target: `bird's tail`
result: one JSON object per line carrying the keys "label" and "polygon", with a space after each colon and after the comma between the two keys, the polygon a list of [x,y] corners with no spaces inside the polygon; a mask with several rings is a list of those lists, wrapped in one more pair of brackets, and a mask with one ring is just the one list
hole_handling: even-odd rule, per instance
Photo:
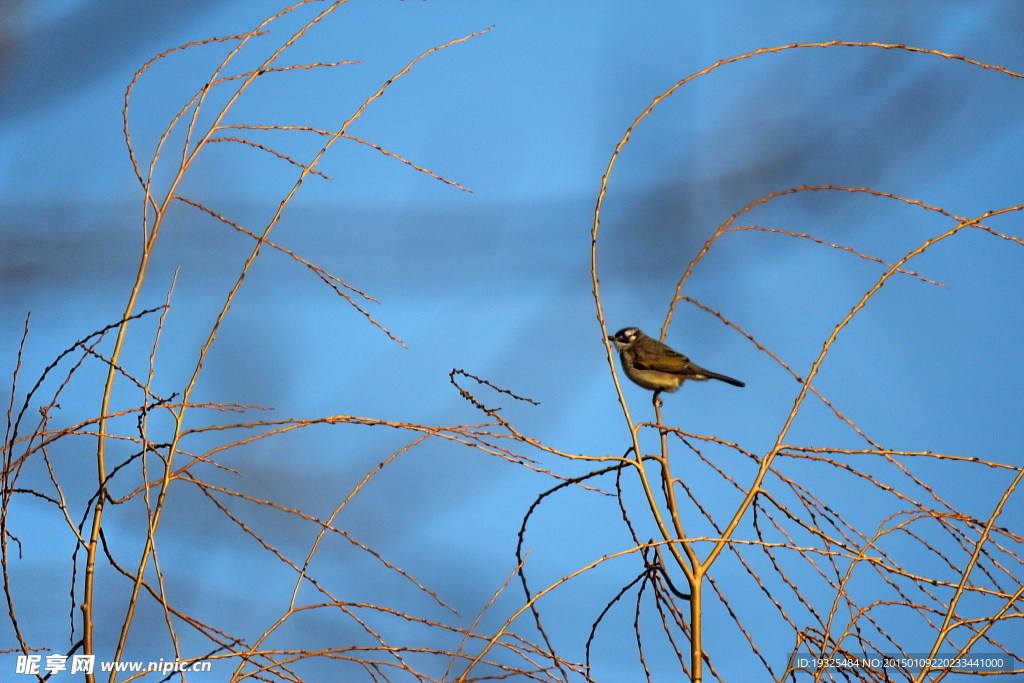
{"label": "bird's tail", "polygon": [[737,387],[744,387],[746,383],[731,377],[710,371],[704,371],[704,374],[709,378],[719,380]]}

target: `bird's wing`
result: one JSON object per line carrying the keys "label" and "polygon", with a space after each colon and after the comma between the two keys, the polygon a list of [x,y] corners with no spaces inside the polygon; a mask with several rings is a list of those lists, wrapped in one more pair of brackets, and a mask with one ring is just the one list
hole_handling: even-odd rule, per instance
{"label": "bird's wing", "polygon": [[688,357],[655,340],[651,340],[659,346],[649,349],[638,349],[634,356],[634,366],[638,368],[676,374],[685,373],[692,370],[694,366]]}

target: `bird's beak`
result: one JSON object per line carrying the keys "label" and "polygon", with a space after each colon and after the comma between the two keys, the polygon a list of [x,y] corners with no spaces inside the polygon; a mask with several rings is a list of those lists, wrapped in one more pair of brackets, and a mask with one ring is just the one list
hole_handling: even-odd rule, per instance
{"label": "bird's beak", "polygon": [[613,342],[615,341],[615,337],[610,335],[606,337],[608,341]]}

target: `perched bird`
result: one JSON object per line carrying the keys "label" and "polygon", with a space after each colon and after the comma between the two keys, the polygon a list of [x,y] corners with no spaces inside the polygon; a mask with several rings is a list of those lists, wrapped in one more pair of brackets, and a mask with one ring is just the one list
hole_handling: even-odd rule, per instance
{"label": "perched bird", "polygon": [[641,387],[655,391],[653,401],[657,402],[660,391],[675,392],[685,380],[705,381],[709,379],[716,379],[738,387],[745,386],[744,382],[700,367],[688,358],[663,343],[648,336],[636,327],[625,327],[609,338],[619,352],[621,365],[628,378]]}

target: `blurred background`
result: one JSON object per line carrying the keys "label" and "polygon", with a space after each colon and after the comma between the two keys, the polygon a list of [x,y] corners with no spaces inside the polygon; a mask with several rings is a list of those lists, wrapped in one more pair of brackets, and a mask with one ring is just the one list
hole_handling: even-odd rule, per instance
{"label": "blurred background", "polygon": [[[494,25],[485,35],[428,56],[368,107],[349,132],[473,190],[465,193],[352,140],[339,140],[317,168],[334,179],[308,177],[270,238],[380,300],[368,310],[409,347],[394,343],[293,259],[268,249],[257,261],[218,336],[193,399],[272,407],[265,420],[350,415],[439,426],[487,421],[448,382],[455,367],[542,402],[536,407],[480,391],[526,434],[565,452],[620,456],[629,445],[590,291],[590,230],[599,183],[617,141],[648,103],[678,80],[715,62],[763,47],[839,39],[929,47],[1024,72],[1024,6],[1017,2],[704,3],[350,1],[287,52],[280,64],[361,60],[358,64],[264,76],[229,115],[226,123],[336,128],[391,76],[428,48]],[[599,267],[609,331],[633,324],[657,337],[680,275],[718,225],[758,196],[800,185],[836,184],[896,193],[969,217],[1024,201],[1024,80],[939,57],[893,50],[838,47],[769,54],[727,65],[684,86],[640,125],[615,168],[603,209]],[[152,56],[181,43],[245,32],[281,6],[271,1],[8,0],[0,8],[0,375],[13,375],[26,314],[32,312],[15,402],[63,349],[121,316],[139,263],[143,200],[126,151],[121,112],[131,75]],[[871,437],[891,448],[935,451],[1021,464],[1021,246],[978,231],[964,231],[908,265],[945,289],[905,276],[891,280],[839,340],[814,384]],[[433,438],[388,465],[345,509],[337,524],[436,592],[469,622],[515,568],[516,533],[531,502],[555,481],[478,451]],[[805,376],[828,333],[886,269],[841,251],[776,234],[747,232],[727,236],[702,260],[683,292],[727,316]],[[253,639],[286,608],[294,574],[189,486],[175,487],[158,536],[162,570],[180,609]],[[773,445],[800,384],[718,318],[683,303],[666,340],[704,366],[746,381],[742,390],[718,383],[689,385],[665,401],[665,421],[763,453]],[[215,317],[253,241],[184,204],[168,215],[139,303],[160,306],[179,272],[156,359],[154,390],[165,396],[184,388]],[[269,438],[218,456],[238,473],[204,470],[207,480],[326,518],[366,473],[413,437],[392,429],[323,425]],[[739,222],[809,234],[892,261],[955,224],[934,212],[866,195],[824,192],[782,197],[744,216]],[[9,524],[22,543],[11,587],[27,606],[18,616],[36,647],[67,650],[73,538],[55,507],[26,497],[12,504]],[[603,555],[632,546],[613,499],[569,490],[546,503],[527,534],[531,582],[540,588]],[[178,192],[260,232],[297,176],[297,167],[247,146],[220,143],[207,149]],[[128,126],[142,165],[148,165],[160,133],[233,44],[215,42],[158,62],[136,86]],[[318,555],[313,568],[344,599],[391,604],[435,620],[446,612],[350,543],[334,538]],[[544,614],[566,656],[580,660],[591,622],[617,590],[643,569],[636,556],[610,563],[552,599]],[[985,519],[1008,480],[1005,473],[935,467],[926,471],[951,504]],[[598,681],[638,680],[630,606],[612,614],[595,642]],[[229,500],[232,509],[300,565],[317,530],[261,506]],[[95,440],[84,436],[59,442],[50,454],[80,515],[95,486]],[[817,403],[809,402],[785,440],[811,446],[864,447],[864,442]],[[76,424],[98,410],[105,368],[87,361],[62,395],[51,426]],[[289,644],[315,649],[367,637],[349,620],[316,611],[293,621]],[[127,506],[111,511],[108,542],[129,567],[136,565],[145,509]],[[147,601],[128,649],[139,659],[171,658],[160,609]],[[99,642],[113,648],[129,581],[108,570],[97,627]],[[315,4],[278,23],[230,72],[254,66],[322,6]],[[313,133],[271,132],[255,139],[306,162],[324,141]],[[125,364],[144,375],[157,323],[152,315],[130,333]],[[793,634],[779,632],[760,641],[770,665],[784,667]],[[483,622],[496,628],[522,601],[515,582]],[[740,638],[726,614],[710,614],[707,640]],[[574,477],[590,467],[532,451],[546,469]],[[651,419],[649,393],[625,383],[634,418]],[[262,418],[193,412],[190,427]],[[732,501],[709,478],[706,504],[726,515]],[[663,644],[647,654],[655,671],[678,671]],[[181,140],[164,150],[156,176],[166,186]],[[189,450],[201,453],[228,440],[217,432],[191,439]],[[1011,212],[987,224],[1021,236],[1021,216]],[[744,482],[752,468],[724,449],[725,466]],[[857,513],[859,494],[819,480]],[[1022,504],[1011,498],[1002,520],[1019,530]],[[751,663],[720,665],[722,678],[735,681]],[[22,484],[48,481],[44,467],[26,470]],[[0,650],[16,646],[7,623],[0,630]],[[140,400],[122,380],[119,406]],[[325,661],[314,672],[362,672]]]}

